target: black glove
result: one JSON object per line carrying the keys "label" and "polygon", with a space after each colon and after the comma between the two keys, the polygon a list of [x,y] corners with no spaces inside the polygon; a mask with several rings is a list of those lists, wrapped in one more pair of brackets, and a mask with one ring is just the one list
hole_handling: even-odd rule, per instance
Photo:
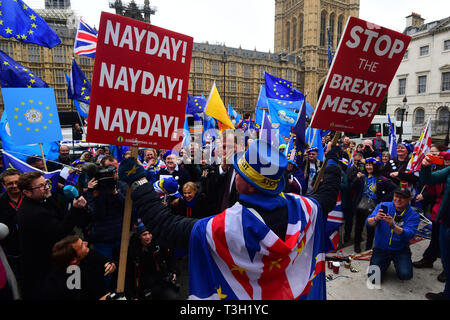
{"label": "black glove", "polygon": [[118,171],[119,177],[122,181],[126,182],[129,185],[143,177],[147,177],[145,171],[143,167],[137,163],[135,158],[127,158],[123,160],[122,160],[119,167]]}

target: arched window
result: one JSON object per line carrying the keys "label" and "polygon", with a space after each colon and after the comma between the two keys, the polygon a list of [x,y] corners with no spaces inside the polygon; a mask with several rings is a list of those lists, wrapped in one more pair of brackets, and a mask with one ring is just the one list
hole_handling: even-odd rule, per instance
{"label": "arched window", "polygon": [[403,109],[401,108],[397,108],[395,111],[395,117],[396,121],[401,121],[402,119]]}
{"label": "arched window", "polygon": [[299,20],[299,48],[302,48],[303,46],[303,35],[304,21],[303,14],[301,14]]}
{"label": "arched window", "polygon": [[446,124],[450,121],[449,112],[449,107],[443,107],[439,109],[438,112],[437,116],[439,124],[443,124],[442,125]]}
{"label": "arched window", "polygon": [[297,19],[294,18],[293,20],[292,33],[293,33],[292,38],[292,51],[295,51],[297,42]]}
{"label": "arched window", "polygon": [[335,15],[336,14],[332,13],[329,18],[329,26],[331,42],[331,45],[334,49],[334,39],[335,21]]}
{"label": "arched window", "polygon": [[424,124],[425,120],[425,112],[423,108],[416,108],[414,118],[414,122],[416,125],[420,125]]}
{"label": "arched window", "polygon": [[338,19],[337,28],[337,42],[339,43],[340,40],[342,36],[343,31],[344,19],[343,15],[340,15]]}
{"label": "arched window", "polygon": [[322,11],[321,15],[320,26],[320,46],[325,46],[326,44],[326,29],[327,17],[327,13],[326,11]]}

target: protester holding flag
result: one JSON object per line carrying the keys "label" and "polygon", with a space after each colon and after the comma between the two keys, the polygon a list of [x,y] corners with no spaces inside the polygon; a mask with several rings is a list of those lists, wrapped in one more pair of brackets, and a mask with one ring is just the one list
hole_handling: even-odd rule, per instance
{"label": "protester holding flag", "polygon": [[417,182],[419,178],[410,170],[408,170],[408,165],[411,158],[408,151],[407,146],[403,143],[397,144],[397,156],[394,160],[394,165],[392,168],[393,172],[390,173],[390,178],[392,179],[400,185],[411,190],[413,189],[413,185]]}
{"label": "protester holding flag", "polygon": [[49,184],[43,176],[41,172],[34,171],[25,173],[19,178],[18,185],[24,196],[22,203],[18,211],[18,221],[20,245],[22,256],[21,263],[23,275],[23,298],[26,300],[32,299],[33,300],[39,299],[42,285],[45,277],[51,266],[50,259],[51,250],[54,244],[72,232],[87,203],[83,196],[73,200],[71,209],[66,213],[67,209],[62,207],[52,196]]}
{"label": "protester holding flag", "polygon": [[[323,228],[326,215],[335,205],[340,183],[340,170],[335,165],[338,161],[335,150],[329,151],[329,167],[325,170],[324,181],[310,199],[292,195],[280,196],[285,184],[283,174],[287,165],[286,157],[275,148],[260,140],[252,142],[247,152],[234,155],[233,167],[236,171],[236,185],[240,195],[239,203],[215,216],[199,220],[172,215],[159,201],[150,184],[146,183],[144,170],[131,158],[124,160],[119,167],[119,176],[133,188],[132,199],[144,223],[157,239],[172,247],[184,249],[190,248],[189,285],[190,299],[325,299],[324,258],[323,252],[324,238]],[[281,270],[275,273],[268,273],[271,262],[270,257],[265,256],[264,250],[275,253],[277,258],[271,266]],[[255,278],[259,273],[260,277],[258,293],[250,288],[249,279]],[[298,229],[305,223],[298,223],[306,219],[311,223],[308,230]],[[277,275],[290,278],[289,282],[280,281]],[[286,255],[293,252],[297,254],[294,261]],[[262,162],[269,163],[272,170],[268,170],[267,164],[263,167]],[[303,230],[307,233],[303,239],[299,237]],[[225,239],[235,245],[227,247]],[[212,239],[216,245],[211,246],[208,239]],[[283,247],[273,246],[276,242]],[[230,222],[223,226],[225,220]]]}
{"label": "protester holding flag", "polygon": [[[379,174],[379,170],[381,163],[377,160],[373,158],[365,159],[365,172],[358,172],[355,179],[350,182],[350,186],[359,197],[358,204],[356,208],[355,240],[354,245],[354,249],[356,253],[360,253],[361,249],[360,244],[362,240],[362,233],[366,219],[372,212],[378,203],[392,201],[393,193],[397,186],[393,181]],[[367,251],[372,249],[373,241],[375,233],[373,228],[368,228],[365,250]]]}

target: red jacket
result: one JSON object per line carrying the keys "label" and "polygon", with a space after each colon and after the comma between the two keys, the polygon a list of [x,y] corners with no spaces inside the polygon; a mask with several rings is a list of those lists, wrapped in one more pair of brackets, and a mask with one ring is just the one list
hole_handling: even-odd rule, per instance
{"label": "red jacket", "polygon": [[430,216],[430,220],[435,221],[438,212],[442,202],[444,194],[444,184],[438,184],[436,185],[427,185],[426,187],[429,194],[434,196],[436,197],[435,202],[432,208]]}

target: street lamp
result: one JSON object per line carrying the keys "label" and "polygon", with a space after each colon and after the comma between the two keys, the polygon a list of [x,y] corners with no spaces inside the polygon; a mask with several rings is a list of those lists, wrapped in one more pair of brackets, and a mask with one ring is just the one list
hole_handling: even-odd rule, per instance
{"label": "street lamp", "polygon": [[450,142],[450,138],[449,136],[450,130],[450,111],[447,106],[447,114],[446,112],[447,116],[446,118],[447,124],[447,132],[445,140],[445,145],[447,148]]}
{"label": "street lamp", "polygon": [[223,101],[225,105],[226,93],[226,69],[227,57],[226,52],[224,47],[223,56],[222,54],[223,68]]}
{"label": "street lamp", "polygon": [[399,137],[397,143],[401,143],[402,141],[403,128],[403,124],[405,113],[405,112],[407,108],[406,103],[407,105],[407,100],[406,95],[403,100],[403,107],[401,109],[401,125]]}

